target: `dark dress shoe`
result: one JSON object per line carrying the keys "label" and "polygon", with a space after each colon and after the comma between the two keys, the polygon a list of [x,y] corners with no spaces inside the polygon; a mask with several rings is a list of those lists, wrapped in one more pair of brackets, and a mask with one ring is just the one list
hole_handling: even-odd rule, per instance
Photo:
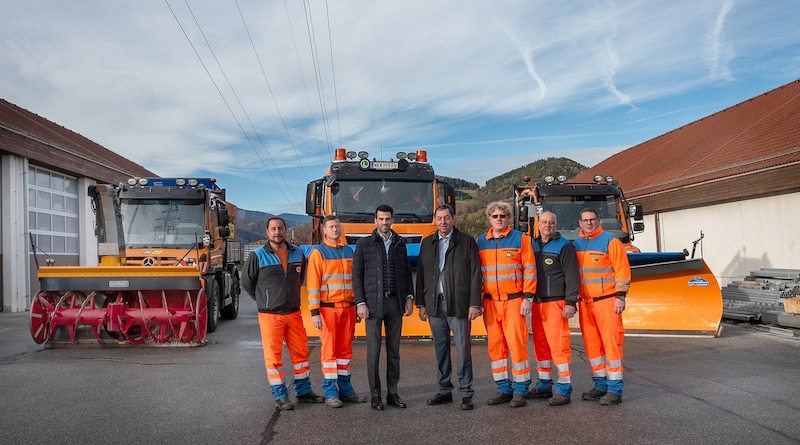
{"label": "dark dress shoe", "polygon": [[431,399],[427,399],[427,404],[432,406],[435,405],[439,405],[448,403],[452,403],[453,399],[452,398],[452,394],[437,394]]}
{"label": "dark dress shoe", "polygon": [[371,400],[371,407],[376,410],[384,410],[384,405],[380,397],[373,397]]}
{"label": "dark dress shoe", "polygon": [[390,394],[388,395],[387,396],[387,403],[388,405],[400,408],[406,408],[406,404],[398,395],[394,394]]}
{"label": "dark dress shoe", "polygon": [[474,406],[473,404],[472,397],[465,397],[462,399],[461,410],[472,410]]}

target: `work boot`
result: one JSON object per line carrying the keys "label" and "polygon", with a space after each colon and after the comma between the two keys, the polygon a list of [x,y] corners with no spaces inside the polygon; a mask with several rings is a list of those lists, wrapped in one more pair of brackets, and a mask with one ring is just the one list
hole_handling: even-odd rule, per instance
{"label": "work boot", "polygon": [[282,411],[286,411],[291,410],[295,407],[294,406],[291,401],[287,398],[283,398],[276,400],[276,406]]}
{"label": "work boot", "polygon": [[343,406],[343,402],[337,397],[330,397],[332,398],[327,398],[325,401],[325,405],[332,408],[340,408]]}
{"label": "work boot", "polygon": [[297,396],[298,403],[325,403],[325,397],[318,395],[312,391],[305,394]]}
{"label": "work boot", "polygon": [[565,405],[570,403],[570,398],[566,396],[559,394],[555,394],[554,396],[549,399],[548,400],[548,405],[553,406],[558,406]]}
{"label": "work boot", "polygon": [[538,388],[534,388],[528,392],[527,398],[530,399],[546,399],[552,397],[553,395],[552,391],[548,391],[546,392],[538,389]]}
{"label": "work boot", "polygon": [[526,406],[527,402],[526,397],[521,394],[514,394],[510,403],[510,407],[516,408]]}
{"label": "work boot", "polygon": [[594,388],[588,392],[584,392],[582,396],[583,400],[591,401],[598,400],[603,396],[606,395],[606,392],[601,391],[595,388]]}
{"label": "work boot", "polygon": [[497,405],[510,402],[513,398],[511,394],[505,394],[497,391],[496,395],[490,398],[487,403],[489,405]]}
{"label": "work boot", "polygon": [[472,397],[465,397],[462,399],[461,410],[472,410],[474,406],[473,404]]}
{"label": "work boot", "polygon": [[366,396],[360,395],[359,395],[355,393],[348,396],[340,396],[340,398],[342,402],[351,403],[363,403],[367,401],[367,400]]}
{"label": "work boot", "polygon": [[615,393],[608,392],[600,398],[600,404],[605,406],[609,405],[613,405],[621,403],[621,395],[613,394]]}

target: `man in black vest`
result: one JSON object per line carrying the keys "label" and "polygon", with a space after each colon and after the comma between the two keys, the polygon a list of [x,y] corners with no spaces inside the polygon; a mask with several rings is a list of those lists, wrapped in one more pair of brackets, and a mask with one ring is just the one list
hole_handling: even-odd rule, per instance
{"label": "man in black vest", "polygon": [[411,316],[414,306],[412,276],[405,243],[401,236],[391,229],[393,221],[393,208],[388,205],[379,205],[375,211],[375,222],[377,227],[371,235],[357,241],[353,263],[353,286],[356,300],[358,317],[365,320],[367,343],[367,368],[371,397],[371,405],[373,409],[384,410],[384,405],[381,398],[381,386],[379,374],[379,363],[382,338],[382,325],[385,329],[386,339],[387,370],[386,375],[387,393],[386,404],[405,409],[406,403],[397,395],[397,388],[400,372],[400,361],[399,350],[402,326],[402,316]]}

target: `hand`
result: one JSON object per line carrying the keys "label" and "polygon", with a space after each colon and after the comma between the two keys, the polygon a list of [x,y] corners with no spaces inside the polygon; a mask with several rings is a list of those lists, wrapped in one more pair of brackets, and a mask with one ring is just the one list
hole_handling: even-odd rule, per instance
{"label": "hand", "polygon": [[477,307],[470,307],[468,311],[468,319],[472,321],[476,319],[481,316],[482,312],[482,309]]}
{"label": "hand", "polygon": [[357,306],[357,315],[359,319],[365,319],[369,318],[369,310],[367,304],[362,304]]}
{"label": "hand", "polygon": [[615,298],[614,307],[614,312],[617,314],[621,315],[625,309],[627,303],[623,300],[618,299],[620,298]]}
{"label": "hand", "polygon": [[532,302],[528,301],[527,299],[523,298],[523,300],[521,304],[520,313],[522,316],[526,316],[531,314]]}
{"label": "hand", "polygon": [[569,305],[565,305],[563,311],[563,318],[567,319],[571,318],[575,315],[576,311],[576,307],[574,306]]}
{"label": "hand", "polygon": [[322,321],[321,316],[317,315],[313,315],[315,316],[312,316],[312,323],[315,328],[320,329],[322,328]]}
{"label": "hand", "polygon": [[425,322],[428,320],[428,316],[427,311],[425,307],[420,307],[419,310],[419,317],[421,321]]}
{"label": "hand", "polygon": [[408,316],[412,315],[414,306],[413,301],[413,299],[407,298],[406,301],[405,311],[404,316]]}

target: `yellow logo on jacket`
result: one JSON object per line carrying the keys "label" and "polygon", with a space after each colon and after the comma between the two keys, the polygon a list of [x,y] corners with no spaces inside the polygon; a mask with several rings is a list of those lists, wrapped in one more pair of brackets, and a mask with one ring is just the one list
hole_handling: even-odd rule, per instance
{"label": "yellow logo on jacket", "polygon": [[548,265],[553,265],[554,262],[552,258],[546,258],[544,261],[545,264]]}

